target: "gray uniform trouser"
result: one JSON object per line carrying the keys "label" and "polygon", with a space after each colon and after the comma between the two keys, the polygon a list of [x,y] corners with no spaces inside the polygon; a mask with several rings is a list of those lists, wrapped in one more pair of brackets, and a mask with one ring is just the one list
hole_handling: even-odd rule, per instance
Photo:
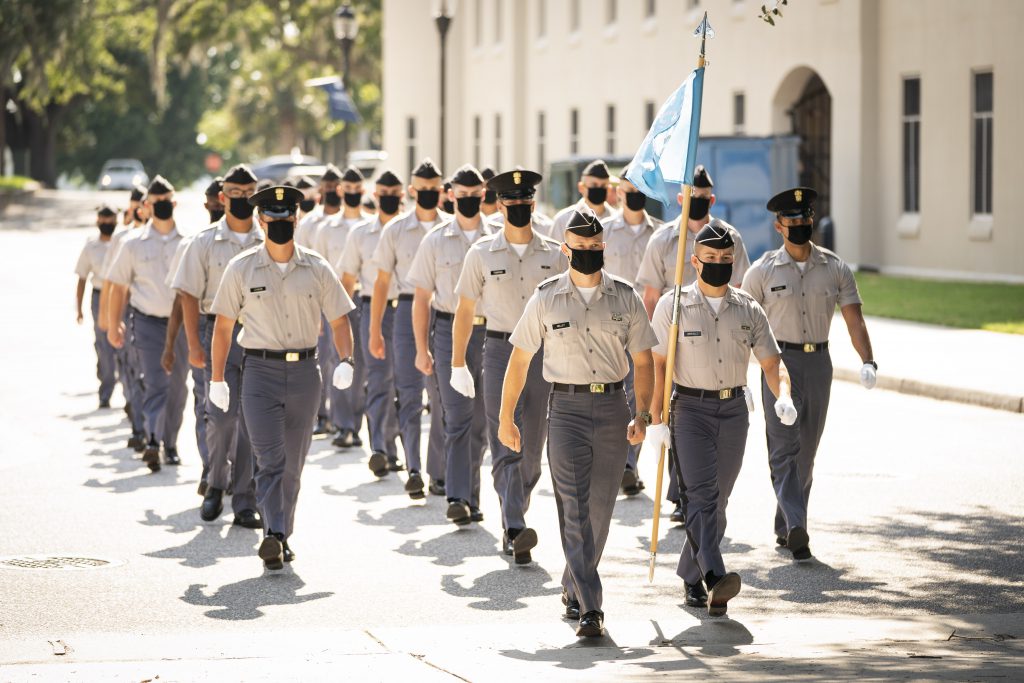
{"label": "gray uniform trouser", "polygon": [[179,431],[183,421],[183,413],[187,398],[188,350],[184,332],[180,331],[175,340],[175,361],[171,375],[166,374],[161,365],[168,321],[164,318],[148,316],[135,309],[132,315],[132,341],[137,351],[143,378],[144,389],[143,410],[145,417],[145,427],[149,436],[164,444],[165,448],[176,448]]}
{"label": "gray uniform trouser", "polygon": [[[456,391],[451,385],[452,320],[435,319],[433,337],[434,370],[444,414],[446,468],[441,478],[445,481],[446,495],[449,501],[460,500],[466,501],[471,507],[478,508],[480,504],[480,471],[487,444],[487,422],[483,401],[469,398]],[[466,350],[466,362],[476,387],[482,387],[484,326],[474,326]]]}
{"label": "gray uniform trouser", "polygon": [[93,320],[94,338],[94,347],[97,357],[97,378],[100,382],[99,401],[110,401],[117,379],[117,363],[115,359],[115,349],[108,341],[106,332],[98,327],[100,295],[100,289],[93,289],[91,294],[90,309]]}
{"label": "gray uniform trouser", "polygon": [[424,376],[415,366],[416,349],[412,323],[412,301],[400,299],[395,310],[391,349],[387,352],[393,356],[395,384],[398,400],[398,421],[408,471],[421,472],[421,455],[420,448],[423,406]]}
{"label": "gray uniform trouser", "polygon": [[[232,491],[231,505],[234,513],[256,509],[254,470],[254,461],[249,435],[240,408],[242,377],[243,351],[237,342],[237,337],[242,328],[236,322],[224,371],[224,379],[229,389],[229,406],[226,412],[206,400],[206,436],[209,454],[209,468],[207,479],[209,486]],[[211,350],[214,322],[210,319],[204,328],[203,344],[209,364],[212,358]]]}
{"label": "gray uniform trouser", "polygon": [[771,477],[778,503],[774,523],[776,535],[785,538],[789,530],[796,527],[807,528],[807,513],[815,456],[825,424],[829,404],[833,369],[828,351],[807,353],[797,350],[784,350],[783,360],[790,375],[792,397],[798,413],[797,421],[791,426],[782,425],[773,408],[775,398],[762,374],[762,391]]}
{"label": "gray uniform trouser", "polygon": [[720,549],[726,526],[726,508],[741,467],[749,424],[749,414],[742,396],[733,399],[703,398],[674,394],[672,398],[670,426],[674,451],[678,461],[687,540],[680,555],[677,573],[685,582],[694,583],[704,578],[708,571],[720,576],[726,572]]}
{"label": "gray uniform trouser", "polygon": [[310,445],[322,382],[319,365],[313,358],[292,362],[244,356],[241,407],[248,429],[256,464],[256,501],[263,519],[265,532],[283,533],[286,538],[292,534],[301,474]]}
{"label": "gray uniform trouser", "polygon": [[121,349],[115,349],[117,361],[119,365],[119,373],[126,402],[132,408],[132,430],[134,434],[141,434],[145,432],[145,417],[143,408],[144,390],[137,349],[131,341],[132,319],[132,310],[129,305],[125,310],[123,320],[127,330],[125,342]]}
{"label": "gray uniform trouser", "polygon": [[568,595],[579,599],[581,613],[602,608],[603,593],[598,568],[608,535],[613,511],[627,456],[626,432],[631,412],[625,395],[621,390],[605,394],[554,392],[550,393],[548,413],[548,461],[555,495],[562,546],[567,560],[561,583]]}
{"label": "gray uniform trouser", "polygon": [[321,328],[317,343],[317,362],[321,372],[321,376],[327,380],[322,382],[321,392],[317,414],[317,418],[331,420],[330,392],[332,385],[331,380],[334,369],[339,361],[333,342],[333,331],[324,317],[321,317]]}
{"label": "gray uniform trouser", "polygon": [[367,393],[365,410],[367,421],[371,451],[385,453],[390,462],[397,462],[397,449],[395,441],[398,435],[398,425],[395,398],[393,359],[390,347],[393,328],[394,310],[390,305],[386,306],[382,322],[382,335],[385,340],[386,350],[385,359],[381,360],[372,356],[369,351],[370,300],[365,298],[361,302],[360,329],[360,339],[366,371],[367,383]]}
{"label": "gray uniform trouser", "polygon": [[[447,455],[447,443],[445,422],[447,418],[440,392],[438,378],[436,374],[424,376],[424,384],[430,408],[430,423],[427,450],[426,470],[430,479],[442,481],[446,479]],[[434,354],[434,334],[435,316],[432,308],[429,323],[429,347]]]}
{"label": "gray uniform trouser", "polygon": [[358,433],[362,426],[366,402],[366,369],[360,337],[361,331],[361,311],[357,308],[348,315],[353,337],[353,380],[349,388],[341,390],[333,386],[333,373],[340,361],[333,340],[333,332],[325,319],[324,323],[330,340],[333,362],[329,364],[330,374],[323,374],[325,385],[330,385],[328,391],[330,403],[329,408],[330,420],[340,429],[350,430],[354,433]]}
{"label": "gray uniform trouser", "polygon": [[[630,419],[632,420],[636,412],[634,373],[634,367],[632,356],[627,354],[628,366],[629,368],[628,373],[624,381],[625,392],[630,412]],[[637,444],[629,444],[627,439],[627,459],[626,464],[635,471],[637,468],[638,458],[643,443]]]}
{"label": "gray uniform trouser", "polygon": [[[207,402],[209,375],[208,368],[195,368],[190,365],[190,372],[193,382],[193,391],[195,426],[197,446],[203,466],[204,473],[208,472],[210,457],[207,436]],[[203,346],[207,357],[207,362],[210,363],[210,347],[206,340],[208,334],[212,335],[213,322],[208,320],[201,313],[198,322],[200,338],[200,342]]]}
{"label": "gray uniform trouser", "polygon": [[483,380],[485,409],[487,418],[494,485],[501,504],[503,529],[521,529],[526,527],[525,514],[529,507],[531,494],[541,475],[541,456],[547,436],[547,403],[550,385],[542,376],[543,349],[539,349],[531,361],[526,381],[515,412],[515,422],[520,431],[522,440],[521,451],[517,453],[504,446],[498,438],[499,415],[504,377],[513,348],[512,344],[506,339],[487,337],[484,344]]}

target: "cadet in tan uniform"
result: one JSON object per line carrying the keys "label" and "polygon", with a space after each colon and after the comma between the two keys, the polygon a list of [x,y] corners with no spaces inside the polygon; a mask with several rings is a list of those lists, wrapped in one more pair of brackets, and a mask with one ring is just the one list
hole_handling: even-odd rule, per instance
{"label": "cadet in tan uniform", "polygon": [[99,391],[99,408],[109,408],[111,396],[117,379],[117,366],[114,347],[110,345],[105,332],[99,327],[100,319],[99,313],[100,295],[104,281],[102,275],[102,264],[111,244],[111,239],[117,224],[117,211],[107,205],[102,205],[97,210],[96,224],[100,235],[90,237],[81,251],[75,269],[78,279],[76,290],[77,323],[81,324],[83,320],[82,308],[86,286],[91,275],[92,285],[90,297],[94,336],[94,347],[97,357],[97,378],[100,382]]}
{"label": "cadet in tan uniform", "polygon": [[[810,560],[811,555],[807,530],[807,510],[815,457],[827,415],[832,377],[832,365],[828,347],[830,327],[836,307],[840,309],[855,349],[862,359],[861,382],[868,390],[875,385],[877,367],[863,316],[856,281],[850,268],[835,254],[812,243],[810,239],[813,222],[813,203],[817,193],[811,188],[793,188],[777,195],[768,202],[767,209],[776,214],[774,227],[784,238],[783,247],[766,253],[752,265],[744,278],[743,289],[762,305],[776,335],[793,382],[793,400],[800,414],[797,424],[785,424],[769,411],[765,412],[771,478],[778,502],[774,525],[778,544],[787,547],[798,561]],[[762,379],[762,393],[767,398],[769,389]]]}
{"label": "cadet in tan uniform", "polygon": [[548,235],[557,240],[561,240],[566,227],[574,211],[588,209],[601,221],[606,221],[612,218],[617,212],[607,201],[610,193],[610,174],[605,162],[601,159],[590,162],[584,169],[578,184],[578,190],[582,198],[574,204],[559,211],[554,217],[552,226]]}
{"label": "cadet in tan uniform", "polygon": [[211,402],[225,412],[229,407],[231,392],[224,373],[238,320],[244,325],[236,340],[244,351],[244,378],[241,389],[241,406],[256,460],[256,495],[266,534],[258,552],[267,569],[276,570],[295,557],[287,541],[292,532],[301,473],[311,441],[313,425],[322,380],[316,358],[316,346],[322,315],[330,322],[336,349],[343,359],[332,376],[332,384],[342,389],[352,382],[351,348],[352,340],[347,315],[354,307],[329,264],[317,253],[293,243],[295,219],[302,193],[294,188],[274,186],[249,197],[248,202],[259,208],[259,220],[267,241],[243,252],[229,262],[211,308],[217,316],[211,347]]}
{"label": "cadet in tan uniform", "polygon": [[[514,421],[515,407],[526,380],[531,358],[543,346],[543,376],[553,387],[548,403],[548,459],[554,488],[566,565],[562,580],[566,617],[580,619],[577,636],[597,637],[603,633],[603,590],[597,567],[603,553],[629,444],[641,444],[651,417],[648,408],[653,387],[653,363],[650,350],[657,342],[642,302],[630,283],[602,270],[605,246],[602,224],[590,211],[575,211],[568,223],[561,251],[569,260],[569,271],[542,282],[532,296],[509,341],[515,346],[505,375],[499,433],[503,444],[514,451],[521,450],[521,439]],[[629,355],[636,368],[637,419],[633,417],[622,383],[630,369]]]}
{"label": "cadet in tan uniform", "polygon": [[[481,204],[481,214],[486,221],[495,215],[500,215],[497,205],[497,194],[493,190],[485,189],[483,200]],[[495,176],[494,170],[490,167],[486,167],[481,170],[481,175],[485,184]]]}
{"label": "cadet in tan uniform", "polygon": [[[749,423],[748,409],[743,397],[751,351],[761,365],[772,394],[775,412],[790,425],[796,418],[785,367],[764,311],[749,295],[730,286],[735,249],[729,230],[711,223],[696,234],[696,248],[689,264],[699,273],[699,281],[682,289],[678,317],[679,322],[669,428],[657,423],[648,429],[655,443],[671,446],[677,463],[684,506],[686,538],[676,573],[685,581],[687,606],[708,606],[709,616],[725,615],[728,601],[740,591],[740,576],[726,570],[720,549],[726,526],[726,506],[741,467]],[[659,300],[652,322],[660,342],[654,350],[656,384],[651,408],[656,420],[660,422],[669,331],[673,314],[670,294]]]}
{"label": "cadet in tan uniform", "polygon": [[478,301],[482,301],[486,324],[483,364],[483,399],[487,418],[494,486],[501,502],[503,534],[502,551],[521,565],[532,561],[531,551],[537,542],[537,533],[526,525],[525,519],[532,491],[541,475],[541,454],[547,435],[546,400],[551,388],[542,373],[542,357],[538,355],[531,362],[524,391],[515,408],[515,421],[523,436],[523,446],[518,453],[501,444],[498,433],[503,376],[513,349],[509,338],[537,284],[565,269],[566,265],[556,241],[533,231],[531,222],[536,186],[543,180],[540,174],[526,170],[501,173],[488,181],[487,187],[496,191],[505,225],[502,231],[477,241],[468,252],[455,290],[459,297],[453,329],[452,368],[451,387],[469,398],[476,397],[476,382],[467,364],[467,355]]}

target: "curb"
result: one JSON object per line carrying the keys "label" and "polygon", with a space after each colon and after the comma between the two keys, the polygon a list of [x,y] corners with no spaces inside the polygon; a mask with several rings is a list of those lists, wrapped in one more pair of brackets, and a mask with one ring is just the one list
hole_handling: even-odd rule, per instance
{"label": "curb", "polygon": [[[1024,413],[1024,397],[964,388],[947,386],[903,378],[882,375],[878,377],[876,387],[900,393],[979,406],[1016,413]],[[836,367],[833,372],[834,379],[856,383],[860,381],[859,371]]]}

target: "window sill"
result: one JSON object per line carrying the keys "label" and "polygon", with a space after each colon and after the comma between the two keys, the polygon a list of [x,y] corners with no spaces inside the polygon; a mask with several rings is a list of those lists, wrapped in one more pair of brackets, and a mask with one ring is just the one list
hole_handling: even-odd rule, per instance
{"label": "window sill", "polygon": [[898,237],[909,239],[915,239],[919,236],[920,230],[920,213],[903,213],[895,226]]}
{"label": "window sill", "polygon": [[991,214],[985,214],[981,215],[977,214],[972,216],[968,226],[968,238],[972,241],[991,241],[993,229],[993,218]]}

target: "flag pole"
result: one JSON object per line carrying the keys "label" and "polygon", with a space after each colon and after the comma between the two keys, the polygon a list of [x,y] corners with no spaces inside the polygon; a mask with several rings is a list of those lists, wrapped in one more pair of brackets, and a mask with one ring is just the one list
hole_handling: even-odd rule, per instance
{"label": "flag pole", "polygon": [[[685,265],[684,261],[686,248],[686,229],[685,222],[688,218],[692,191],[692,177],[685,177],[682,189],[682,202],[679,224],[680,230],[674,278],[671,321],[667,346],[662,412],[662,424],[669,425],[673,373],[676,356],[679,326],[681,292]],[[654,510],[650,548],[648,581],[653,582],[659,538],[659,532],[666,450],[663,444],[659,449],[658,469],[655,489]],[[701,40],[700,53],[697,60],[697,70],[705,67],[705,48],[708,32],[707,11],[698,29]]]}

